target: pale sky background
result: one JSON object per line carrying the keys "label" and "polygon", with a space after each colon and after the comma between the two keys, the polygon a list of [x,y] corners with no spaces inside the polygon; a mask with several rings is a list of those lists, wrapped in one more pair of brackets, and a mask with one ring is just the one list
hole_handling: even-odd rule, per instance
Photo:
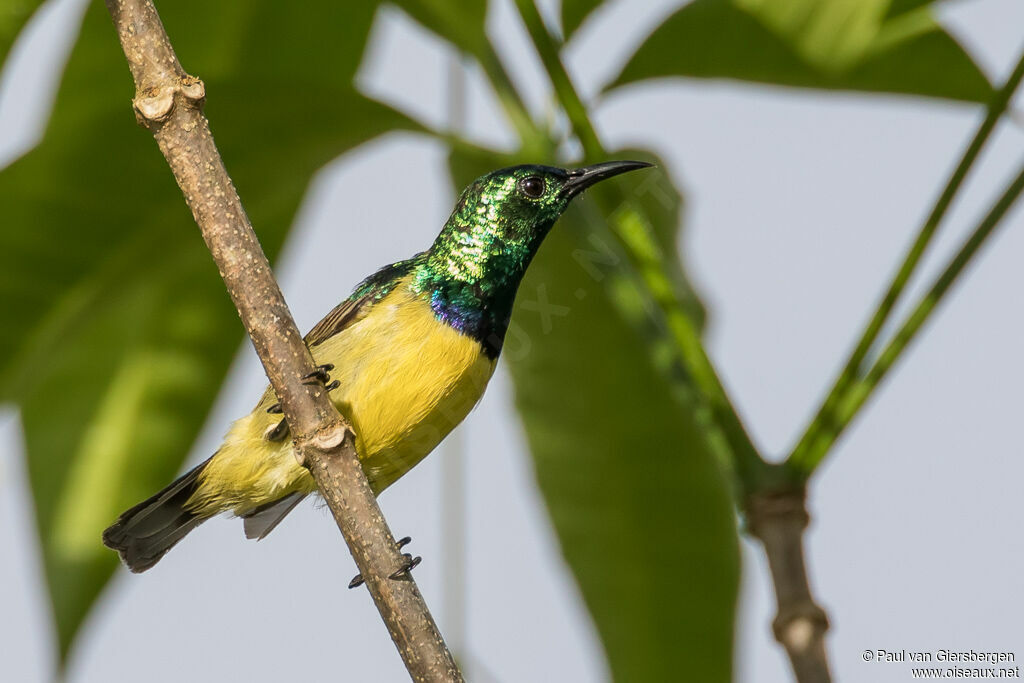
{"label": "pale sky background", "polygon": [[[708,348],[758,443],[769,453],[783,453],[797,437],[981,116],[982,108],[906,98],[832,94],[700,81],[665,81],[624,91],[599,105],[595,121],[611,147],[644,144],[658,149],[688,196],[684,259],[712,312]],[[865,664],[863,649],[966,649],[1011,651],[1024,658],[1024,558],[1019,386],[1024,382],[1022,313],[1024,217],[1019,206],[846,437],[812,483],[809,547],[812,583],[833,622],[828,644],[837,681],[910,681],[909,664]],[[217,520],[205,525],[143,577],[120,572],[84,630],[70,665],[69,681],[402,681],[407,676],[366,592],[344,589],[355,568],[327,513],[305,504],[261,544],[245,541],[238,521]],[[466,611],[461,617],[445,593],[443,575],[457,570],[446,556],[441,527],[442,476],[453,449],[446,445],[381,497],[395,532],[414,536],[413,550],[425,558],[415,574],[450,643],[468,657],[467,674],[474,681],[601,681],[608,677],[599,644],[549,526],[510,399],[511,385],[501,368],[481,405],[456,434],[468,460]],[[277,272],[301,328],[308,328],[368,271],[426,247],[451,209],[442,146],[422,138],[397,134],[367,145],[324,170],[311,186]],[[0,422],[0,681],[49,682],[52,644],[16,419],[8,408]],[[439,125],[446,123],[445,82],[453,57],[439,41],[393,10],[380,16],[361,80],[365,89]],[[42,13],[3,71],[0,90],[0,164],[39,132],[48,105],[47,84],[81,0],[60,0]],[[589,23],[567,58],[585,96],[593,94],[673,3],[659,0],[645,16],[635,16],[641,2],[613,2]],[[788,664],[770,636],[773,599],[759,548],[747,542],[736,651],[737,681],[790,682]],[[1024,4],[1018,0],[975,0],[941,5],[940,15],[995,81],[1004,78],[1024,43]],[[1019,124],[1003,123],[927,262],[933,274],[1024,158],[1024,132]],[[214,450],[229,421],[247,411],[266,380],[250,347],[244,347],[189,460],[196,463]],[[468,128],[478,139],[500,143],[512,139],[478,74],[470,74]],[[510,0],[494,1],[489,24],[505,55],[526,47]],[[546,111],[546,82],[533,59],[511,62],[536,111]],[[386,173],[412,191],[380,216],[377,176]]]}

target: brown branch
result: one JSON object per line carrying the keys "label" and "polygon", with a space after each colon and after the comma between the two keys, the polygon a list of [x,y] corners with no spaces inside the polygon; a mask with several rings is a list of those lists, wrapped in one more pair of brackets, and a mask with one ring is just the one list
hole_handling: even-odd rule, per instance
{"label": "brown branch", "polygon": [[137,87],[133,104],[139,123],[152,132],[190,207],[274,389],[294,439],[296,458],[309,469],[331,510],[413,681],[462,681],[462,677],[410,575],[388,579],[405,563],[359,464],[354,445],[354,435],[321,386],[302,384],[302,377],[313,371],[313,360],[297,328],[214,143],[202,107],[205,95],[203,82],[183,71],[151,0],[106,0]]}
{"label": "brown branch", "polygon": [[774,636],[785,649],[790,659],[798,683],[827,683],[831,681],[823,638],[829,626],[825,611],[815,602],[810,589],[806,572],[803,545],[803,534],[810,520],[805,505],[805,490],[801,488],[768,493],[753,493],[746,500],[746,510],[750,532],[761,541],[768,559],[778,605],[777,615],[773,623]]}

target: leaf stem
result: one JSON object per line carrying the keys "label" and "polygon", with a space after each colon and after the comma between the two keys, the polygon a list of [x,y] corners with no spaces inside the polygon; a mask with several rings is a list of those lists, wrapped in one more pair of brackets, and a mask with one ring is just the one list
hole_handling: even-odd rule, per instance
{"label": "leaf stem", "polygon": [[511,78],[489,40],[484,40],[482,46],[475,55],[477,61],[488,78],[509,121],[517,133],[523,146],[523,153],[529,156],[543,157],[549,154],[550,144],[547,137],[535,124]]}
{"label": "leaf stem", "polygon": [[848,394],[857,381],[866,358],[932,240],[950,205],[1024,76],[1024,55],[1022,55],[1015,68],[1005,83],[994,95],[988,106],[986,115],[920,230],[872,317],[835,381],[829,393],[787,460],[804,477],[809,476],[824,454],[817,452],[826,441],[830,446],[834,439],[821,439],[823,431],[837,436],[845,426],[839,413],[840,407],[848,398]]}
{"label": "leaf stem", "polygon": [[794,465],[802,472],[810,473],[819,464],[843,430],[854,418],[870,396],[904,352],[948,291],[1024,190],[1024,165],[1021,170],[962,246],[914,309],[908,316],[865,376],[851,384],[833,411],[834,419],[831,423],[822,425]]}
{"label": "leaf stem", "polygon": [[205,97],[204,83],[183,71],[151,0],[106,0],[136,85],[134,106],[138,122],[152,132],[180,187],[218,267],[274,389],[294,439],[295,452],[313,476],[347,542],[358,567],[412,678],[417,681],[462,681],[462,677],[410,575],[390,579],[406,564],[377,504],[357,457],[354,434],[333,404],[321,384],[305,385],[302,379],[313,371],[313,359],[297,328],[213,140],[202,107]]}
{"label": "leaf stem", "polygon": [[556,42],[547,28],[533,0],[516,0],[516,5],[544,67],[548,74],[560,102],[582,146],[586,157],[594,159],[604,156],[605,150],[589,118],[586,107],[579,95],[561,59]]}
{"label": "leaf stem", "polygon": [[[802,483],[795,480],[786,464],[770,464],[760,456],[729,398],[702,343],[700,329],[683,304],[666,267],[664,257],[646,213],[629,196],[620,196],[620,206],[601,205],[601,210],[663,316],[676,351],[693,384],[685,396],[713,454],[727,451],[727,464],[738,486],[737,502],[744,510],[752,534],[761,540],[770,564],[779,609],[774,624],[777,639],[786,649],[799,683],[829,683],[830,677],[824,639],[828,624],[826,615],[813,599],[805,567],[803,533],[808,523]],[[557,43],[545,26],[534,0],[516,0],[516,5],[553,84],[556,93],[588,158],[603,158],[606,153],[560,57]],[[597,202],[603,201],[598,191]]]}
{"label": "leaf stem", "polygon": [[[594,196],[630,260],[638,270],[647,289],[663,316],[670,335],[686,369],[695,382],[700,401],[705,404],[731,451],[732,465],[744,492],[762,485],[760,480],[775,470],[766,467],[730,400],[703,346],[698,327],[688,313],[666,268],[663,251],[655,240],[649,219],[630,197],[621,196],[618,206],[612,206],[602,199],[602,193],[596,192]],[[516,5],[542,62],[550,77],[557,96],[588,158],[603,159],[607,153],[591,121],[584,105],[561,59],[556,41],[547,28],[533,0],[516,0]]]}

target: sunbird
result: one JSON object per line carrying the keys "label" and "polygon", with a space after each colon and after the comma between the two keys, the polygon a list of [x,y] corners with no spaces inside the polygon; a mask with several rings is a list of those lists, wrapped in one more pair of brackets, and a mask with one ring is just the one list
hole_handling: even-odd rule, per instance
{"label": "sunbird", "polygon": [[[523,164],[482,175],[462,192],[453,212],[429,249],[379,270],[358,284],[352,294],[317,323],[305,338],[333,402],[353,426],[360,463],[376,496],[402,476],[434,449],[480,400],[498,360],[519,284],[543,240],[573,198],[597,182],[651,164],[635,161],[612,161],[574,169]],[[132,573],[148,570],[183,537],[207,519],[226,512],[243,518],[246,537],[261,540],[304,498],[317,490],[311,474],[295,460],[289,433],[273,390],[269,386],[252,412],[233,423],[217,453],[156,494],[123,513],[103,534],[103,543],[117,551]]]}

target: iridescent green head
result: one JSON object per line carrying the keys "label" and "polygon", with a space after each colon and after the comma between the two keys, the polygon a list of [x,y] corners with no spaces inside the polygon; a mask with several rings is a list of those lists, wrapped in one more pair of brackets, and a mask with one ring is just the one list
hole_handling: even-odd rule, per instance
{"label": "iridescent green head", "polygon": [[481,177],[464,190],[451,216],[416,271],[413,286],[431,296],[431,304],[439,319],[476,338],[495,356],[500,349],[516,292],[526,269],[546,235],[573,198],[598,181],[632,170],[651,166],[643,161],[614,161],[576,169],[523,165],[498,170]]}

